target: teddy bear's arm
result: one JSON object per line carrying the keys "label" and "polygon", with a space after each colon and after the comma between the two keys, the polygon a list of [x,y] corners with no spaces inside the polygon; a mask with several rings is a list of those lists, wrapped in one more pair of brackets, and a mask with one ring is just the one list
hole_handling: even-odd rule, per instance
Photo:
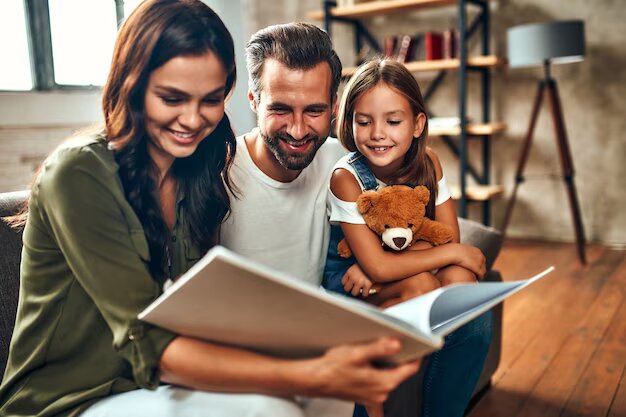
{"label": "teddy bear's arm", "polygon": [[431,220],[425,217],[422,225],[418,232],[421,239],[428,241],[436,245],[441,245],[452,241],[453,237],[453,231],[450,225],[440,222]]}
{"label": "teddy bear's arm", "polygon": [[338,247],[338,254],[343,258],[349,258],[353,255],[349,246],[345,238],[339,242]]}

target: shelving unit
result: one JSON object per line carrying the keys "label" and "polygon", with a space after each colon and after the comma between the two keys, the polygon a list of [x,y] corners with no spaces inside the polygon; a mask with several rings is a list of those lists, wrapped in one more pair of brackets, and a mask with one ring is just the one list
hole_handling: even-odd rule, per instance
{"label": "shelving unit", "polygon": [[[466,198],[471,201],[481,202],[488,201],[495,197],[502,195],[504,191],[504,187],[500,185],[468,185],[465,190]],[[460,199],[461,191],[458,186],[451,186],[450,189],[453,199]]]}
{"label": "shelving unit", "polygon": [[[492,122],[490,123],[481,123],[483,124],[474,123],[466,124],[465,127],[467,134],[476,136],[493,135],[504,132],[506,129],[506,124],[501,122]],[[429,129],[429,136],[460,136],[462,127],[460,125],[455,127],[443,128],[433,127]]]}
{"label": "shelving unit", "polygon": [[[386,0],[382,1],[371,1],[358,4],[348,7],[335,7],[336,3],[332,2],[330,13],[332,17],[340,17],[356,19],[377,16],[383,14],[388,14],[406,11],[414,11],[419,9],[441,7],[455,4],[458,0]],[[317,11],[309,14],[309,17],[313,19],[325,19],[325,11]]]}
{"label": "shelving unit", "polygon": [[[457,57],[453,59],[445,59],[425,61],[413,61],[405,63],[405,67],[412,72],[422,72],[437,71],[457,69],[460,67],[460,61]],[[494,67],[504,65],[506,61],[493,55],[492,55],[467,58],[467,66],[470,67],[480,68],[487,67]],[[351,76],[358,67],[347,67],[342,70],[342,76],[347,77]]]}
{"label": "shelving unit", "polygon": [[[354,50],[360,51],[365,41],[376,51],[381,52],[381,47],[360,20],[376,16],[442,7],[456,6],[459,36],[459,57],[454,59],[408,62],[404,65],[412,72],[436,71],[437,73],[424,93],[424,100],[428,100],[440,85],[449,71],[458,71],[458,110],[457,115],[461,121],[467,120],[467,76],[469,72],[477,72],[480,77],[481,89],[481,122],[463,123],[456,127],[444,128],[431,128],[429,134],[440,138],[458,158],[460,169],[460,179],[458,188],[452,191],[453,197],[459,201],[459,215],[467,218],[469,202],[475,201],[482,205],[482,222],[489,225],[491,214],[491,200],[502,194],[503,186],[490,184],[490,143],[493,136],[506,130],[506,123],[490,121],[490,86],[491,82],[490,69],[504,64],[505,60],[490,54],[489,37],[490,14],[488,0],[383,0],[366,2],[347,7],[337,7],[335,2],[326,0],[323,4],[323,10],[309,13],[309,18],[323,20],[326,32],[332,37],[332,22],[339,22],[352,25],[355,32]],[[469,163],[467,142],[470,138],[481,142],[481,161],[479,169]],[[467,51],[467,41],[480,29],[481,35],[481,51],[479,56],[469,57]],[[472,22],[467,22],[467,6],[478,7],[478,14]],[[356,67],[346,67],[343,71],[343,76],[348,77],[355,71]],[[478,185],[469,185],[467,181],[468,174]]]}

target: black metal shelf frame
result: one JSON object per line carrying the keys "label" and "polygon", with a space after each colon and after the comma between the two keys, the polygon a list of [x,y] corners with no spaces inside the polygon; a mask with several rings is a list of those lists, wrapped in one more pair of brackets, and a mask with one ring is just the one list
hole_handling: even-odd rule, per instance
{"label": "black metal shelf frame", "polygon": [[[442,136],[443,141],[446,145],[459,160],[460,185],[459,216],[466,218],[468,214],[467,181],[468,173],[479,184],[486,185],[490,183],[490,165],[491,161],[490,148],[491,135],[470,135],[467,131],[467,90],[468,82],[467,77],[469,72],[476,72],[480,75],[481,91],[481,123],[490,123],[490,90],[491,78],[490,69],[485,67],[474,67],[467,64],[468,53],[467,49],[468,41],[480,28],[481,34],[481,54],[485,56],[490,54],[490,13],[488,1],[484,0],[457,0],[459,43],[458,47],[460,63],[458,69],[458,114],[460,122],[460,133],[456,142],[451,136]],[[358,54],[365,42],[380,54],[382,50],[380,45],[359,19],[333,16],[330,10],[337,5],[335,1],[324,0],[323,4],[324,16],[324,28],[332,39],[332,22],[338,22],[353,25],[355,42],[354,47]],[[481,157],[480,170],[473,166],[468,159],[467,140],[473,136],[481,142]],[[424,99],[427,103],[441,84],[450,70],[440,70],[430,83],[424,94]],[[489,225],[491,217],[491,201],[480,201],[482,205],[482,223]],[[467,5],[472,5],[478,7],[478,12],[473,21],[467,26]]]}

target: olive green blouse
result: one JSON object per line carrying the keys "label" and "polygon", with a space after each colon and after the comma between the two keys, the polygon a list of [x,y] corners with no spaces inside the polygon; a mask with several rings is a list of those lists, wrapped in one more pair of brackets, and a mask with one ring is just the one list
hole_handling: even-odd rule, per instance
{"label": "olive green blouse", "polygon": [[[76,416],[97,400],[110,395],[140,388],[154,389],[160,384],[158,364],[161,353],[176,334],[140,321],[136,316],[162,293],[162,283],[153,279],[148,271],[149,249],[141,223],[125,197],[113,153],[100,137],[81,137],[55,151],[46,161],[32,188],[22,254],[19,306],[7,367],[0,389],[0,416]],[[177,217],[171,238],[172,276],[178,276],[199,259],[200,253],[190,240],[180,203],[183,197],[178,196]]]}

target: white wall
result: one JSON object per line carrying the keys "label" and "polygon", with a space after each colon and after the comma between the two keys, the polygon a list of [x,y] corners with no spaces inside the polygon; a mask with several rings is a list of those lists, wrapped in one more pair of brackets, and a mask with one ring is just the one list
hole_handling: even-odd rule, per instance
{"label": "white wall", "polygon": [[202,0],[207,4],[214,9],[223,20],[231,33],[235,46],[237,73],[237,83],[227,108],[227,112],[234,130],[237,135],[243,134],[249,131],[257,124],[253,113],[250,109],[247,98],[248,84],[248,80],[245,59],[245,45],[250,36],[243,13],[243,7],[242,0]]}
{"label": "white wall", "polygon": [[101,92],[97,91],[43,93],[39,92],[22,92],[0,93],[0,192],[20,190],[26,188],[41,160],[70,134],[83,127],[101,122],[100,97]]}

